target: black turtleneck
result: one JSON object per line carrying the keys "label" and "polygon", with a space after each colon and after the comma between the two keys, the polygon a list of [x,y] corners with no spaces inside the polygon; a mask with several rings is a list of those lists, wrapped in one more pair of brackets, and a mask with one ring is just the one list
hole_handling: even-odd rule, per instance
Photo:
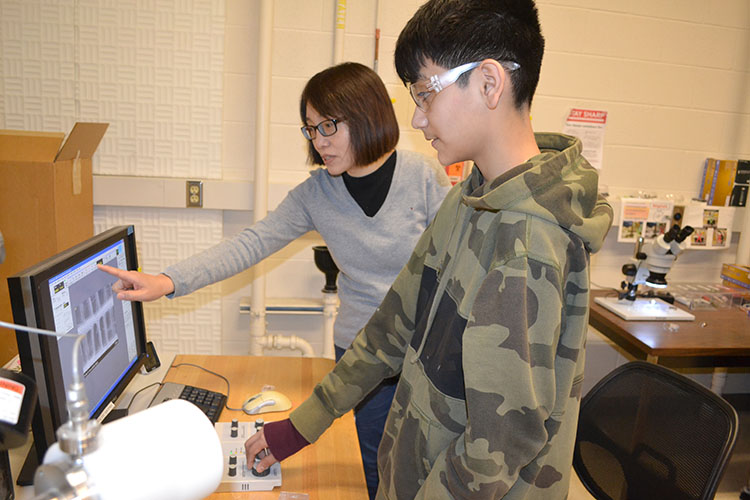
{"label": "black turtleneck", "polygon": [[363,177],[354,177],[345,172],[343,174],[343,179],[347,190],[368,217],[375,216],[383,204],[387,196],[391,183],[395,169],[396,161],[396,151],[394,151],[382,165],[375,171]]}

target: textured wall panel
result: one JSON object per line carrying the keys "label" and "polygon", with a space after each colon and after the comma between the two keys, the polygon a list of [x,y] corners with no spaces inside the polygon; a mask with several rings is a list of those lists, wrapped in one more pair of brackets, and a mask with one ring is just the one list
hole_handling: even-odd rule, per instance
{"label": "textured wall panel", "polygon": [[[99,0],[0,0],[0,128],[68,132],[76,121],[105,121],[111,124],[93,160],[96,174],[205,178],[221,178],[222,111],[223,103],[224,1],[194,0],[148,2]],[[146,272],[158,273],[168,265],[218,242],[223,230],[220,212],[154,209],[95,208],[95,228],[97,232],[118,224],[135,224],[141,265]],[[191,353],[220,353],[221,340],[221,306],[218,286],[211,286],[188,297],[172,301],[164,299],[145,305],[148,335],[163,350]]]}
{"label": "textured wall panel", "polygon": [[[222,236],[222,217],[220,211],[169,209],[151,209],[108,207],[96,207],[94,213],[94,229],[96,234],[115,225],[131,224],[135,226],[140,265],[143,271],[152,274],[160,273],[169,265],[218,243]],[[158,351],[199,354],[221,354],[221,305],[220,284],[214,284],[187,296],[172,300],[163,298],[153,302],[143,303],[148,337],[156,343]]]}
{"label": "textured wall panel", "polygon": [[95,158],[94,172],[100,174],[173,177],[221,178],[222,111],[223,103],[224,1],[196,0],[156,2],[89,0],[51,2],[42,0],[0,0],[0,128],[67,132],[76,121],[105,121],[111,124]]}

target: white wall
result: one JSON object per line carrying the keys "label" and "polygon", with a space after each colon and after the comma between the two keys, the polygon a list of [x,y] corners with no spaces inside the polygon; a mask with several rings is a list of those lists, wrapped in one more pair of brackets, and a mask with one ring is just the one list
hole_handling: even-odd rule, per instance
{"label": "white wall", "polygon": [[[613,193],[645,191],[691,196],[698,190],[703,160],[708,156],[750,158],[750,76],[750,3],[746,0],[707,2],[703,0],[540,0],[538,4],[547,45],[539,88],[531,111],[535,130],[560,131],[568,110],[575,106],[609,111],[601,181]],[[270,180],[277,194],[306,178],[305,143],[299,132],[298,97],[308,77],[332,64],[335,0],[276,0],[274,16],[270,141]],[[196,166],[211,163],[211,150],[194,150],[193,170],[164,165],[166,177],[203,177],[250,182],[253,178],[255,95],[259,2],[246,0],[211,1],[210,18],[223,24],[223,44],[212,43],[211,60],[221,59],[223,73],[220,171],[201,172]],[[76,19],[75,13],[59,17],[39,0],[0,0],[0,128],[17,128],[11,117],[21,113],[44,116],[50,106],[37,105],[60,78],[66,82],[62,92],[74,94],[80,85],[66,73],[44,72],[50,57],[63,57],[73,50],[46,51],[36,42],[55,33],[68,33]],[[248,272],[189,297],[147,305],[149,333],[161,349],[200,353],[246,353],[247,318],[238,314],[240,298],[251,294]],[[144,271],[157,272],[173,261],[235,232],[251,220],[251,212],[99,206],[95,209],[98,229],[125,221],[136,222]],[[349,0],[343,58],[373,65],[375,26],[381,29],[379,72],[391,94],[403,132],[400,147],[432,153],[428,144],[409,126],[413,105],[393,70],[392,53],[399,31],[421,2],[416,0]],[[312,233],[269,259],[267,269],[268,297],[318,297],[323,275],[313,267],[311,246],[321,241]],[[737,233],[731,248],[720,252],[692,251],[682,256],[669,277],[673,280],[717,281],[721,263],[735,261]],[[612,231],[603,250],[592,258],[592,280],[608,287],[620,282],[620,267],[632,253],[631,245],[618,243]],[[302,335],[319,345],[319,318],[313,317],[269,318],[269,329]],[[66,130],[75,119],[98,119],[63,105],[59,120],[43,119],[23,125],[46,130]],[[595,371],[609,370],[613,351],[593,333],[589,345],[589,365]],[[25,48],[30,70],[40,67],[38,83],[27,83],[7,58]],[[106,21],[109,2],[93,0],[86,2],[59,2],[70,10],[82,4],[99,23]],[[99,157],[96,173],[131,175],[132,160],[104,167]],[[114,132],[109,131],[101,148],[119,158]],[[24,16],[23,30],[8,26],[7,18],[20,9]],[[128,143],[128,157],[145,155],[142,142]],[[191,0],[174,8],[206,9],[205,1]],[[175,17],[154,15],[156,26]],[[280,195],[271,195],[270,206],[279,202]],[[117,3],[123,9],[136,2],[126,1]],[[137,167],[136,175],[154,175]],[[26,97],[15,98],[19,85]]]}

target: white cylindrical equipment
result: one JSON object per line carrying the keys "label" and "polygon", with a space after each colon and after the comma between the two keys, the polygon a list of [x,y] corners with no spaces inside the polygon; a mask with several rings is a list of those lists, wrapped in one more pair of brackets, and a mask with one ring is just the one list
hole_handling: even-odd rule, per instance
{"label": "white cylindrical equipment", "polygon": [[[224,461],[220,442],[214,427],[199,408],[189,402],[181,400],[172,400],[102,426],[98,435],[98,449],[82,456],[83,468],[87,472],[89,486],[104,500],[196,500],[204,498],[214,492],[221,481]],[[65,465],[70,456],[61,451],[57,443],[49,448],[44,458],[44,465]]]}

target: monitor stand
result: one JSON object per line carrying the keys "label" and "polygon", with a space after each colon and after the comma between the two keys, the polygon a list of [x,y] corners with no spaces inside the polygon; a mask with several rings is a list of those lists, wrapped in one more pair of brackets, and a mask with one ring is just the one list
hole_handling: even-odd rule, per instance
{"label": "monitor stand", "polygon": [[19,486],[32,486],[36,470],[39,465],[39,461],[35,445],[32,443],[31,447],[20,471],[17,477],[16,484]]}
{"label": "monitor stand", "polygon": [[101,424],[106,424],[127,416],[129,413],[127,408],[120,409],[116,408],[110,411],[101,421]]}
{"label": "monitor stand", "polygon": [[6,499],[10,499],[14,498],[14,491],[11,467],[9,453],[6,449],[0,452],[0,498]]}
{"label": "monitor stand", "polygon": [[635,321],[691,321],[695,319],[694,315],[667,303],[659,299],[648,299],[638,298],[634,301],[630,301],[625,299],[621,300],[616,297],[596,297],[594,302],[605,308],[626,320]]}

